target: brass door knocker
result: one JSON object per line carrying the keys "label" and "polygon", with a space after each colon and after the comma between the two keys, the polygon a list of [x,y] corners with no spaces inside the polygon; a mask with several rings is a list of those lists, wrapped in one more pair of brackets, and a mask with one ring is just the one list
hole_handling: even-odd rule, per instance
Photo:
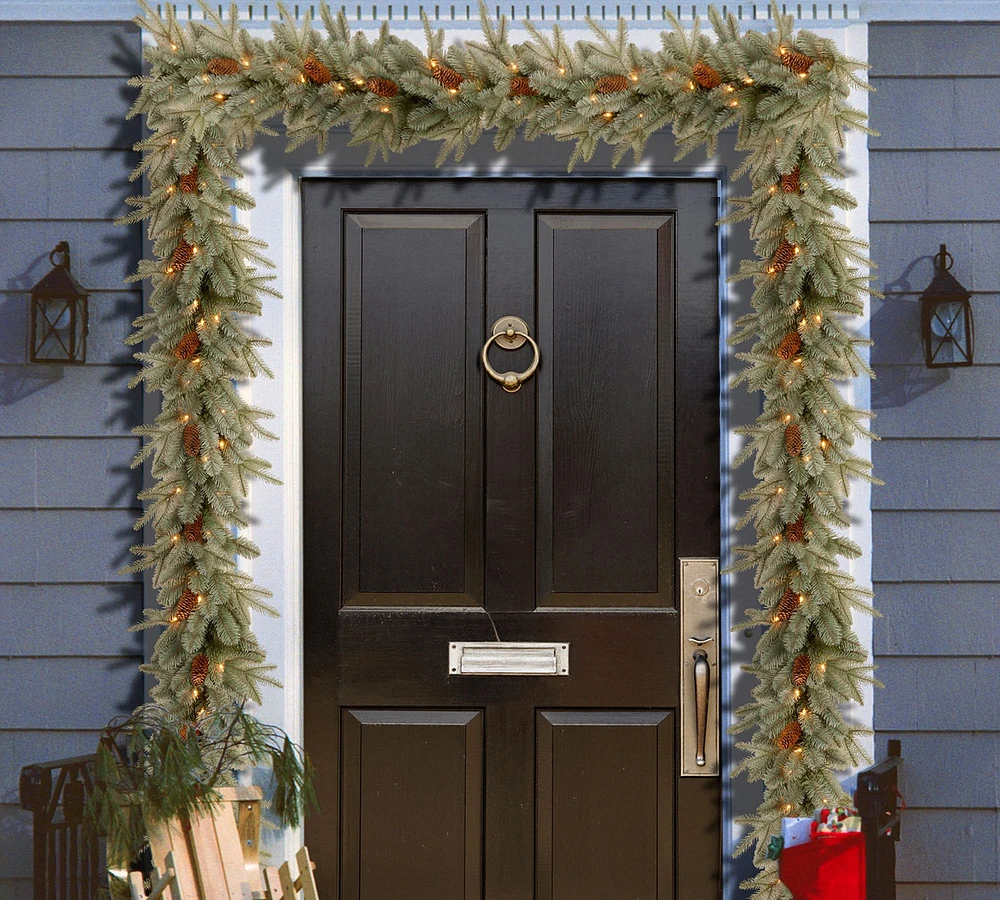
{"label": "brass door knocker", "polygon": [[[487,374],[502,385],[505,391],[513,393],[519,390],[522,384],[532,376],[539,365],[540,353],[538,345],[530,336],[527,323],[522,319],[511,316],[500,319],[493,325],[491,337],[485,343],[481,352],[482,363]],[[507,350],[517,350],[527,341],[533,349],[533,360],[525,371],[518,373],[511,371],[500,373],[493,368],[488,359],[488,350],[495,341],[500,348]]]}

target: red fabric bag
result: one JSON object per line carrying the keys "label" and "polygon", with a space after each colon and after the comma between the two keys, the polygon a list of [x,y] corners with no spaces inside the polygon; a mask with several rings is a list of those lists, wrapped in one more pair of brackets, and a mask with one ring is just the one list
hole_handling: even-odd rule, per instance
{"label": "red fabric bag", "polygon": [[866,900],[866,878],[865,835],[860,832],[816,834],[808,842],[784,848],[779,856],[779,876],[797,900]]}

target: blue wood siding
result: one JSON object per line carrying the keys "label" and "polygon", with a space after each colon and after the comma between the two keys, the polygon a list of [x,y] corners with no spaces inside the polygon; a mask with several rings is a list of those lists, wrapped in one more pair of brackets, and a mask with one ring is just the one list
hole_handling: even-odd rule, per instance
{"label": "blue wood siding", "polygon": [[[873,491],[874,575],[877,606],[886,616],[875,623],[875,657],[885,689],[875,697],[876,746],[881,755],[889,738],[901,737],[906,760],[901,788],[908,804],[897,868],[900,900],[984,900],[1000,896],[1000,657],[996,656],[1000,637],[1000,542],[995,537],[1000,508],[1000,127],[996,95],[1000,59],[993,48],[1000,37],[1000,24],[887,23],[870,26],[871,125],[882,134],[870,143],[872,256],[879,265],[878,286],[887,296],[875,301],[872,319],[875,427],[883,440],[872,447],[876,471],[888,484]],[[956,260],[952,272],[972,292],[977,336],[976,365],[970,369],[930,370],[924,368],[919,338],[919,296],[932,278],[932,258],[943,241]]]}
{"label": "blue wood siding", "polygon": [[[136,364],[122,342],[141,306],[141,294],[123,283],[141,253],[141,229],[115,227],[112,220],[125,210],[124,198],[136,190],[126,179],[138,159],[130,148],[139,135],[139,123],[123,121],[134,93],[124,82],[140,70],[140,34],[130,23],[0,23],[0,270],[0,568],[0,836],[0,900],[28,900],[31,895],[31,817],[17,807],[18,772],[24,764],[94,751],[98,730],[113,716],[131,710],[141,699],[141,638],[126,631],[141,615],[143,581],[118,573],[137,537],[133,529],[141,476],[128,466],[139,445],[130,432],[143,416],[141,392],[125,389]],[[80,367],[33,366],[27,363],[28,289],[49,270],[48,252],[61,240],[70,241],[74,274],[91,292],[87,365]]]}

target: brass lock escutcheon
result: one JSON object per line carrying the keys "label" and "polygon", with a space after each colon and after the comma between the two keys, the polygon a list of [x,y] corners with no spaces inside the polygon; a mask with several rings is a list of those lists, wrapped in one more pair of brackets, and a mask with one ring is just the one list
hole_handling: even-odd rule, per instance
{"label": "brass lock escutcheon", "polygon": [[[500,319],[493,325],[491,335],[482,348],[481,357],[484,368],[488,375],[502,385],[505,391],[512,393],[519,390],[522,383],[531,377],[539,366],[540,354],[538,345],[530,336],[527,323],[519,317],[509,316]],[[533,348],[533,359],[527,370],[519,373],[511,371],[500,373],[489,363],[488,352],[492,343],[506,350],[516,350],[526,342]]]}

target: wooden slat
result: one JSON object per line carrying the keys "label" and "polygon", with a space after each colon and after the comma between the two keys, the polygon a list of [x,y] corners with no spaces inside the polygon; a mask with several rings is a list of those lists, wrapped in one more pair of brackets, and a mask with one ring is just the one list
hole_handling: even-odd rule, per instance
{"label": "wooden slat", "polygon": [[284,894],[278,870],[275,866],[268,866],[263,871],[265,889],[265,900],[284,900]]}
{"label": "wooden slat", "polygon": [[303,846],[296,854],[296,859],[299,870],[299,879],[303,896],[303,900],[319,900],[319,897],[314,875],[314,865],[310,859],[307,847]]}
{"label": "wooden slat", "polygon": [[[246,864],[232,804],[225,798],[223,803],[212,818],[217,843],[222,862],[222,866],[230,897],[243,897],[245,887],[250,891],[250,882],[248,876],[251,870]],[[260,890],[259,865],[255,867],[254,888]]]}
{"label": "wooden slat", "polygon": [[[166,855],[165,862],[168,868],[167,871],[173,873],[173,876],[169,886],[172,900],[186,900],[181,885],[181,880],[177,871],[176,857],[172,851]],[[195,900],[195,898],[190,898],[190,900]]]}
{"label": "wooden slat", "polygon": [[150,846],[154,865],[165,868],[173,867],[177,874],[177,891],[187,900],[196,900],[200,897],[193,860],[191,856],[185,831],[181,824],[175,820],[163,823],[149,829]]}
{"label": "wooden slat", "polygon": [[[231,900],[244,900],[235,883],[231,885],[228,881],[225,869],[227,861],[218,843],[215,824],[211,815],[200,815],[192,819],[190,836],[193,853],[197,866],[197,873],[201,888],[201,896],[206,900],[222,900],[227,897]],[[242,874],[242,859],[238,857],[237,861]],[[228,806],[224,811],[229,814]]]}
{"label": "wooden slat", "polygon": [[246,800],[238,802],[237,827],[246,871],[251,889],[259,892],[264,889],[261,873],[259,854],[259,845],[261,821],[260,800]]}
{"label": "wooden slat", "polygon": [[296,892],[289,864],[287,861],[282,863],[278,870],[278,876],[284,900],[295,900],[296,896]]}
{"label": "wooden slat", "polygon": [[263,795],[262,789],[258,785],[220,787],[219,792],[223,800],[235,806],[235,828],[246,875],[245,878],[252,892],[263,892],[265,888],[262,878],[259,857],[260,829],[261,816],[260,805]]}
{"label": "wooden slat", "polygon": [[132,900],[145,900],[145,893],[142,873],[136,871],[128,873],[128,883]]}

